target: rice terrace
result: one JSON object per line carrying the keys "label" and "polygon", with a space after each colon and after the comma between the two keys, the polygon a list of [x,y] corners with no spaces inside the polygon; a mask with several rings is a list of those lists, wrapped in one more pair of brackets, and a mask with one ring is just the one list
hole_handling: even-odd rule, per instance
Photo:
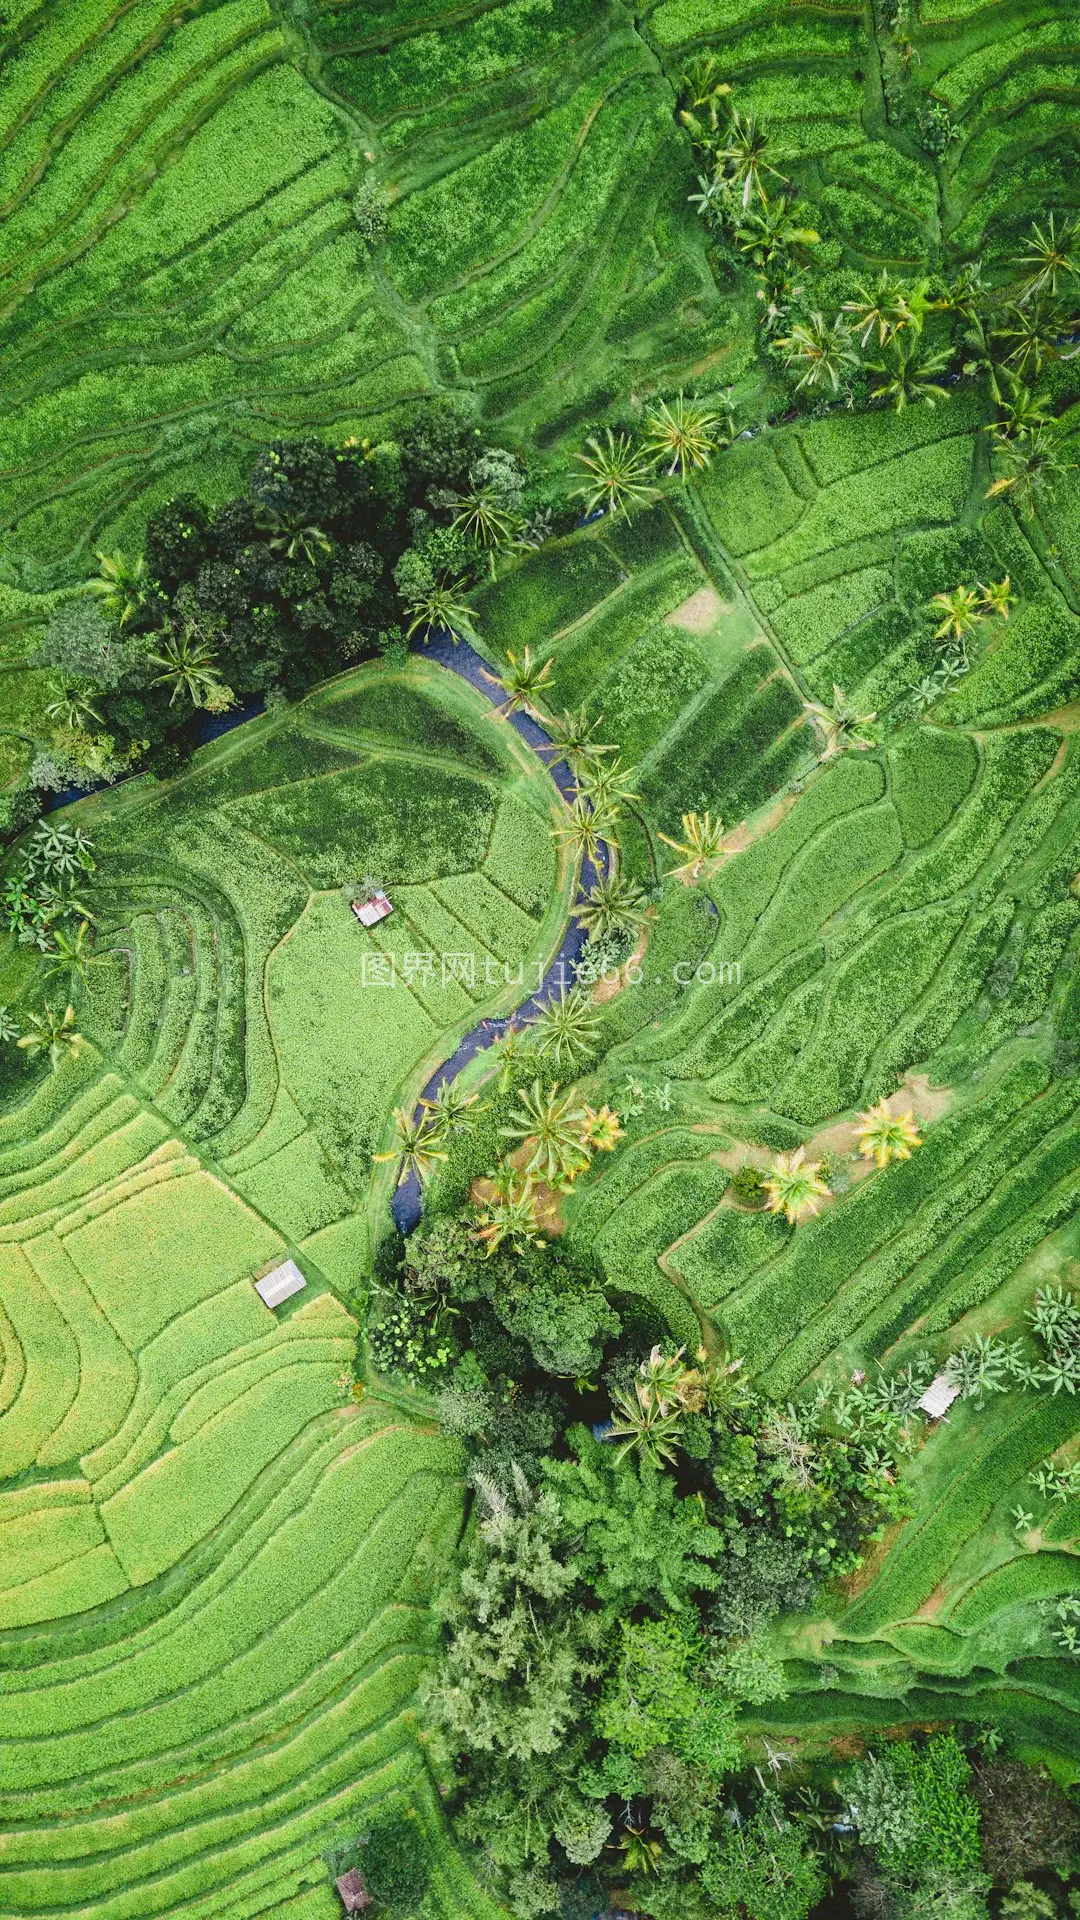
{"label": "rice terrace", "polygon": [[1067,1920],[1080,1906],[1080,8],[1072,0],[378,0],[2,0],[0,20],[0,1920],[500,1920]]}

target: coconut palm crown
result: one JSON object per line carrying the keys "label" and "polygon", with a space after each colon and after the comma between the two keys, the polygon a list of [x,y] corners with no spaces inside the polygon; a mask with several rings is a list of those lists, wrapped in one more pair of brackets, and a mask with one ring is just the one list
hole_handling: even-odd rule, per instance
{"label": "coconut palm crown", "polygon": [[504,1137],[523,1143],[527,1151],[526,1172],[545,1179],[550,1185],[569,1185],[588,1164],[588,1156],[582,1145],[582,1126],[584,1111],[570,1095],[560,1098],[558,1082],[544,1089],[538,1076],[529,1088],[519,1094],[519,1107],[500,1131]]}
{"label": "coconut palm crown", "polygon": [[564,989],[542,1012],[530,1029],[530,1037],[537,1053],[542,1057],[551,1057],[556,1067],[571,1066],[595,1051],[599,1034],[600,1016],[587,994],[578,986],[568,992]]}
{"label": "coconut palm crown", "polygon": [[801,1148],[791,1154],[778,1154],[771,1176],[763,1182],[767,1193],[766,1211],[782,1212],[789,1223],[796,1224],[817,1214],[829,1194],[829,1188],[820,1175],[817,1163],[805,1163],[805,1150]]}
{"label": "coconut palm crown", "polygon": [[668,871],[672,873],[689,873],[691,878],[696,879],[707,862],[720,856],[723,850],[724,825],[719,815],[714,819],[709,811],[699,815],[696,811],[682,814],[683,839],[679,841],[661,832],[659,838],[682,857],[678,865]]}
{"label": "coconut palm crown", "polygon": [[371,1156],[375,1162],[389,1162],[400,1159],[399,1182],[414,1171],[421,1185],[426,1184],[436,1163],[449,1157],[442,1143],[447,1132],[443,1120],[426,1110],[418,1120],[405,1108],[393,1109],[394,1143],[389,1150]]}
{"label": "coconut palm crown", "polygon": [[894,1116],[890,1113],[886,1099],[882,1098],[869,1109],[858,1114],[856,1123],[859,1152],[864,1159],[873,1160],[880,1169],[896,1160],[908,1159],[915,1148],[922,1144],[921,1137],[912,1109]]}

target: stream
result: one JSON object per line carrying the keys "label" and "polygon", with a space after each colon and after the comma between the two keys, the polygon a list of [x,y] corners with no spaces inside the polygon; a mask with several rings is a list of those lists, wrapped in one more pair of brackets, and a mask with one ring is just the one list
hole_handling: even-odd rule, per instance
{"label": "stream", "polygon": [[[510,1027],[538,1013],[556,997],[582,951],[587,936],[571,917],[564,938],[536,990],[527,996],[509,1016],[480,1019],[427,1082],[417,1104],[417,1115],[424,1100],[433,1097],[440,1085],[453,1080],[474,1056],[489,1046]],[[484,694],[493,706],[501,703],[501,690],[492,682],[486,662],[465,640],[455,641],[443,631],[424,648],[424,655],[459,675]],[[521,738],[539,755],[564,798],[571,799],[575,791],[574,777],[564,760],[546,758],[541,751],[554,745],[550,735],[530,714],[514,710],[506,716]],[[396,1189],[390,1208],[399,1231],[408,1235],[420,1222],[422,1206],[421,1188],[414,1171]],[[579,878],[579,897],[601,877],[591,861],[585,858]]]}

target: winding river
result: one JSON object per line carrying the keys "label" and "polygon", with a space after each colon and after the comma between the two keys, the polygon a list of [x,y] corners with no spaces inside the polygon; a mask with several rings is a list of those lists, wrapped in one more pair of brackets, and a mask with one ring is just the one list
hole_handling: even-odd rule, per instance
{"label": "winding river", "polygon": [[[537,988],[507,1017],[482,1019],[469,1031],[449,1058],[436,1070],[422,1090],[416,1113],[424,1099],[433,1097],[440,1085],[453,1080],[469,1061],[511,1027],[539,1012],[555,998],[582,951],[587,935],[571,917],[561,944]],[[455,641],[443,631],[425,647],[425,655],[469,682],[495,706],[502,700],[499,688],[493,684],[487,663],[466,641]],[[521,738],[543,761],[563,797],[571,799],[576,789],[574,778],[565,760],[549,758],[542,750],[554,747],[552,738],[531,714],[514,710],[506,716]],[[390,1207],[398,1229],[406,1235],[418,1225],[421,1217],[421,1189],[413,1172],[395,1190]],[[579,878],[579,895],[589,889],[600,876],[592,862],[585,858]],[[609,863],[605,848],[604,871]]]}

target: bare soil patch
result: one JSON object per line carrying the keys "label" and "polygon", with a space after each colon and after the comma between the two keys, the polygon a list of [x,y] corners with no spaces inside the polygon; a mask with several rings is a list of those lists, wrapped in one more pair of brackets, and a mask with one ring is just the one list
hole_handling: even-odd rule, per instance
{"label": "bare soil patch", "polygon": [[695,634],[703,634],[709,631],[721,615],[734,611],[731,603],[723,601],[714,587],[708,586],[699,589],[665,616],[665,624],[676,626]]}
{"label": "bare soil patch", "polygon": [[594,987],[592,998],[595,1003],[604,1004],[614,998],[628,983],[628,977],[630,969],[639,965],[644,956],[648,943],[649,929],[647,924],[642,928],[632,953],[623,964],[615,978],[611,979],[601,979]]}

